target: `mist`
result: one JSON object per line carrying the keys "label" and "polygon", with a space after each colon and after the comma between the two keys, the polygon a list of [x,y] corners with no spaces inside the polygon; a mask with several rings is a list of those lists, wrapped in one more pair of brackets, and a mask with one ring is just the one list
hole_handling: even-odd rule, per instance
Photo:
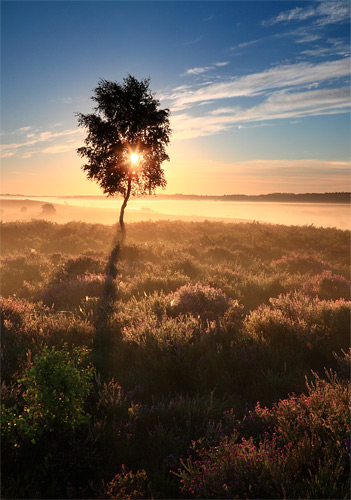
{"label": "mist", "polygon": [[[155,197],[150,198],[132,199],[128,203],[125,215],[126,222],[137,222],[145,220],[176,220],[189,221],[218,220],[227,222],[257,221],[275,224],[296,225],[314,225],[318,227],[335,227],[339,229],[350,229],[350,205],[337,203],[290,203],[268,202],[205,201],[189,200],[159,199]],[[17,220],[28,221],[34,218],[51,220],[60,223],[72,221],[78,221],[94,223],[113,224],[117,221],[122,201],[118,199],[114,199],[99,197],[72,197],[66,198],[44,197],[27,199],[23,197],[11,196],[11,199],[5,197],[1,198],[1,220],[5,222]],[[42,210],[45,203],[50,205],[55,209],[50,211]]]}

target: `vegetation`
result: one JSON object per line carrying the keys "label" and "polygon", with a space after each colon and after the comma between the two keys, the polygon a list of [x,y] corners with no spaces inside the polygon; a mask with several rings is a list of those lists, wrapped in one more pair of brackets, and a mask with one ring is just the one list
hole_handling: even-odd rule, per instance
{"label": "vegetation", "polygon": [[297,203],[299,202],[304,203],[339,203],[350,204],[351,200],[351,192],[329,192],[327,193],[275,193],[256,195],[230,194],[231,195],[219,195],[215,196],[211,195],[188,195],[180,194],[168,195],[162,194],[158,195],[158,198],[187,200],[191,199],[196,200],[236,201],[244,201],[251,202],[256,201],[260,202]]}
{"label": "vegetation", "polygon": [[89,179],[94,180],[101,186],[105,194],[111,195],[122,194],[124,200],[121,208],[119,220],[123,239],[125,235],[124,212],[130,196],[134,194],[150,194],[154,192],[156,187],[167,185],[161,164],[169,158],[164,148],[169,142],[170,129],[169,124],[169,109],[158,109],[160,103],[149,90],[150,79],[146,79],[139,81],[130,75],[122,83],[100,80],[92,98],[97,104],[93,113],[89,114],[78,113],[78,124],[88,130],[85,145],[77,150],[79,156],[87,158],[87,163],[82,167]]}
{"label": "vegetation", "polygon": [[[350,289],[349,232],[330,228],[302,227],[247,223],[243,224],[163,222],[131,223],[125,247],[113,247],[115,227],[80,223],[58,224],[44,220],[2,224],[1,290],[2,372],[2,454],[2,498],[349,498],[350,413],[349,409],[350,331]],[[95,342],[102,334],[108,345]]]}

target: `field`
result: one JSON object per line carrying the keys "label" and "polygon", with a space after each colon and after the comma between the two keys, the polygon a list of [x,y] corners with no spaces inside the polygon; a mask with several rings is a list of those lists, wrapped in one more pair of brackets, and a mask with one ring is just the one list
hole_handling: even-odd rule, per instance
{"label": "field", "polygon": [[116,226],[78,222],[62,224],[43,220],[7,222],[1,224],[2,368],[2,498],[349,498],[350,414],[349,410],[350,328],[350,232],[332,228],[242,223],[159,221],[129,223],[127,242],[122,248],[116,241]]}

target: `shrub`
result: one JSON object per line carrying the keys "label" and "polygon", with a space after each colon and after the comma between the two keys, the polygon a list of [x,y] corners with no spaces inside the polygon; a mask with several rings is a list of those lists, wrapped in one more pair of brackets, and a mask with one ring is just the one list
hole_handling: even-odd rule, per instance
{"label": "shrub", "polygon": [[335,349],[348,348],[350,339],[350,303],[341,299],[337,301],[328,301],[310,298],[300,293],[289,293],[289,294],[270,299],[271,306],[261,306],[250,314],[245,321],[246,330],[258,340],[262,340],[269,343],[275,347],[281,347],[287,345],[303,344],[310,348],[325,344],[328,349]]}
{"label": "shrub", "polygon": [[128,471],[123,463],[121,472],[114,477],[107,486],[107,493],[106,491],[107,498],[116,499],[143,499],[150,498],[150,486],[145,469],[137,470],[134,474],[132,470]]}
{"label": "shrub", "polygon": [[106,264],[106,260],[100,257],[90,256],[83,255],[75,258],[71,258],[67,260],[60,271],[55,278],[55,282],[67,281],[73,278],[76,278],[81,275],[86,275],[103,274],[105,270]]}
{"label": "shrub", "polygon": [[180,288],[173,293],[169,297],[172,313],[176,315],[182,313],[189,313],[195,316],[200,316],[203,320],[206,319],[210,321],[217,319],[224,314],[230,305],[230,301],[222,291],[222,290],[203,285],[197,283],[195,284],[188,284]]}
{"label": "shrub", "polygon": [[8,382],[13,376],[19,376],[28,365],[32,356],[40,353],[45,345],[61,348],[65,342],[75,345],[88,346],[92,344],[93,336],[93,327],[84,319],[75,317],[71,314],[56,313],[51,309],[40,304],[14,298],[7,299],[1,298],[1,318],[2,350],[1,357],[2,379]]}
{"label": "shrub", "polygon": [[302,284],[301,291],[311,297],[317,297],[322,300],[337,300],[341,298],[350,301],[351,299],[351,282],[342,276],[334,274],[329,270],[327,270],[322,273],[314,276]]}
{"label": "shrub", "polygon": [[102,295],[105,281],[105,276],[101,274],[85,274],[87,275],[82,275],[68,281],[62,281],[58,283],[53,283],[52,285],[41,291],[38,298],[42,300],[45,305],[51,306],[55,306],[56,309],[64,309],[66,308],[70,310],[75,307],[78,307],[82,300],[88,297],[101,297]]}
{"label": "shrub", "polygon": [[326,263],[318,257],[316,257],[307,253],[293,252],[292,254],[284,256],[277,260],[272,261],[271,266],[281,271],[287,271],[291,273],[299,273],[303,274],[310,273],[314,274],[323,272],[325,270],[330,270],[331,268],[330,264]]}
{"label": "shrub", "polygon": [[[194,444],[194,453],[183,464],[176,474],[180,477],[182,494],[188,497],[207,498],[347,498],[349,490],[349,440],[350,418],[348,385],[337,380],[334,375],[328,373],[328,380],[321,380],[317,375],[314,383],[308,386],[308,395],[292,396],[285,400],[280,401],[270,409],[258,406],[245,417],[243,423],[237,422],[237,428],[231,436],[223,439],[218,446],[208,448]],[[266,432],[248,438],[240,437],[240,428],[250,425],[252,430],[252,421],[256,421],[256,427]]]}
{"label": "shrub", "polygon": [[84,403],[91,389],[91,384],[94,371],[91,365],[84,367],[82,362],[87,355],[88,351],[81,348],[74,348],[71,353],[65,350],[57,350],[44,348],[43,353],[35,357],[32,367],[26,371],[25,375],[20,381],[25,389],[23,396],[24,409],[17,408],[5,409],[3,425],[4,436],[10,439],[15,445],[19,445],[18,438],[29,438],[34,444],[37,435],[41,436],[44,431],[72,430],[89,419],[83,408]]}
{"label": "shrub", "polygon": [[26,286],[31,285],[42,285],[48,281],[51,276],[54,269],[53,265],[47,257],[34,251],[22,254],[16,254],[4,257],[1,258],[1,294],[6,297],[15,294],[20,297],[27,298],[30,296],[26,292]]}
{"label": "shrub", "polygon": [[129,386],[138,384],[143,386],[147,394],[152,395],[160,393],[164,394],[177,391],[190,393],[197,389],[200,393],[214,387],[226,379],[227,373],[223,368],[230,344],[227,333],[220,330],[214,321],[205,323],[198,318],[180,315],[175,318],[165,315],[159,320],[155,314],[141,319],[135,323],[125,327],[122,332],[122,343],[116,349],[114,364],[116,368],[115,376]]}
{"label": "shrub", "polygon": [[173,273],[169,271],[163,272],[156,270],[148,271],[150,272],[145,271],[132,278],[128,277],[128,279],[119,283],[120,296],[124,299],[128,299],[134,296],[136,297],[140,297],[146,294],[150,294],[157,291],[168,294],[188,282],[189,278],[186,276],[177,272]]}

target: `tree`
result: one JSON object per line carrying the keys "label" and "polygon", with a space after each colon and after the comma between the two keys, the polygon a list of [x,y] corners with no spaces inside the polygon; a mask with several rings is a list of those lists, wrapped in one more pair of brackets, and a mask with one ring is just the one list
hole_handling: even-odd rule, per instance
{"label": "tree", "polygon": [[48,203],[41,205],[42,210],[42,214],[44,215],[48,215],[48,216],[57,214],[56,213],[56,209],[53,204],[49,203]]}
{"label": "tree", "polygon": [[86,173],[88,178],[96,181],[109,197],[120,193],[124,199],[121,207],[119,220],[123,241],[125,237],[124,211],[130,196],[141,194],[152,194],[158,186],[165,187],[166,182],[161,164],[169,158],[164,149],[169,142],[170,130],[168,109],[159,109],[159,102],[149,90],[150,78],[139,81],[129,74],[122,83],[100,80],[92,98],[98,104],[93,109],[93,113],[87,114],[77,113],[78,125],[87,129],[87,136],[85,140],[85,146],[78,149],[77,153],[82,157],[86,157],[89,161],[81,167]]}

